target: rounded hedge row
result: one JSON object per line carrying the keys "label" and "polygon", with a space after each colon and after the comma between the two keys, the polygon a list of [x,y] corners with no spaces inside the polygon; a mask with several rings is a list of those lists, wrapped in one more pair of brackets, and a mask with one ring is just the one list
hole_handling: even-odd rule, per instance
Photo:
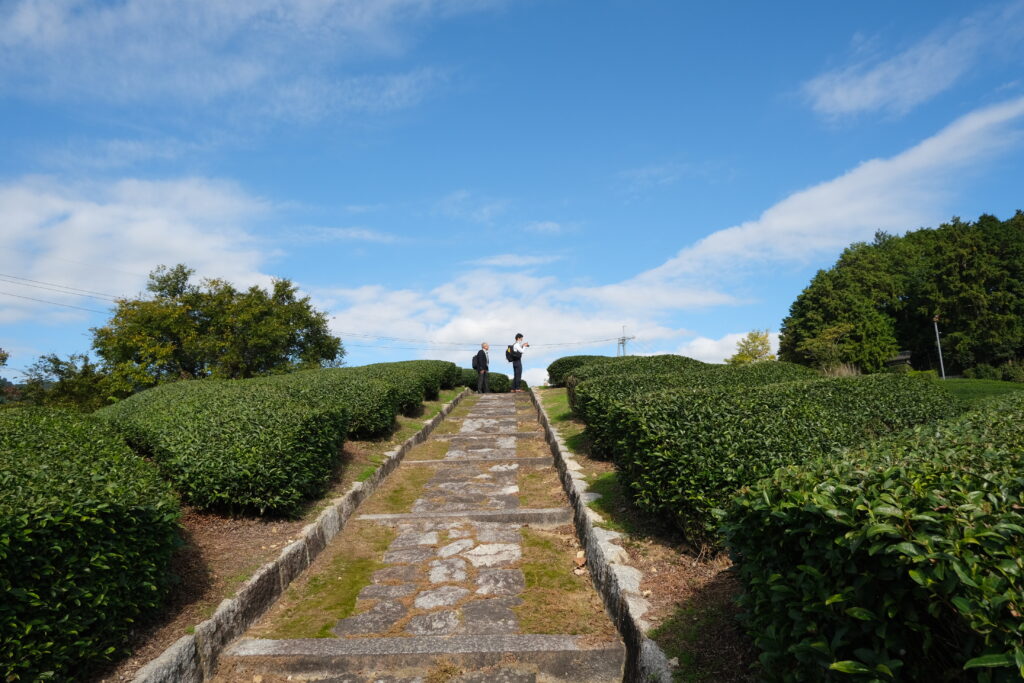
{"label": "rounded hedge row", "polygon": [[549,385],[556,387],[564,386],[566,378],[581,367],[592,364],[597,364],[612,360],[614,357],[591,355],[577,355],[563,357],[556,360],[547,367]]}
{"label": "rounded hedge row", "polygon": [[763,362],[740,366],[683,363],[674,361],[667,363],[624,364],[604,369],[596,376],[581,381],[574,376],[571,380],[570,402],[576,415],[587,424],[587,430],[592,442],[592,454],[599,457],[614,457],[615,435],[608,420],[610,412],[617,407],[645,400],[649,394],[669,389],[703,389],[756,386],[781,382],[803,380],[821,377],[818,373],[804,366],[782,362]]}
{"label": "rounded hedge row", "polygon": [[[500,373],[488,372],[488,387],[490,392],[495,393],[506,393],[510,391],[511,387],[511,381],[507,375]],[[478,379],[478,372],[474,370],[462,368],[461,371],[461,377],[460,386],[466,386],[476,391]],[[525,389],[526,385],[524,380],[523,386]]]}
{"label": "rounded hedge row", "polygon": [[712,510],[725,504],[736,490],[772,473],[776,468],[808,461],[839,447],[854,446],[869,439],[924,422],[955,415],[960,404],[938,384],[928,379],[895,375],[877,375],[864,377],[823,379],[727,389],[668,390],[648,395],[642,400],[609,405],[605,431],[613,443],[615,459],[638,507],[673,520],[692,541],[714,543],[718,538]]}
{"label": "rounded hedge row", "polygon": [[1024,433],[1024,395],[1012,395],[977,411],[830,457],[780,469],[771,477],[741,491],[728,506],[723,526],[728,544],[739,564],[748,629],[763,652],[761,660],[768,677],[808,680],[824,680],[842,671],[845,680],[948,680],[1015,681],[1024,678]]}
{"label": "rounded hedge row", "polygon": [[385,436],[393,431],[396,415],[399,411],[400,390],[393,382],[362,373],[359,368],[337,368],[304,371],[251,380],[256,383],[264,383],[283,387],[291,394],[300,399],[326,408],[340,403],[346,407],[348,414],[348,437],[357,439]]}
{"label": "rounded hedge row", "polygon": [[168,562],[178,542],[179,507],[176,498],[151,464],[133,454],[116,432],[94,418],[47,409],[17,408],[0,411],[0,595],[0,680],[75,679],[121,652],[135,619],[159,607],[168,589]]}
{"label": "rounded hedge row", "polygon": [[348,427],[348,408],[342,403],[331,404],[308,399],[279,384],[258,380],[217,381],[199,380],[158,386],[95,413],[108,420],[123,433],[131,446],[144,455],[150,456],[184,499],[198,507],[289,515],[296,512],[303,499],[320,493],[328,481]]}

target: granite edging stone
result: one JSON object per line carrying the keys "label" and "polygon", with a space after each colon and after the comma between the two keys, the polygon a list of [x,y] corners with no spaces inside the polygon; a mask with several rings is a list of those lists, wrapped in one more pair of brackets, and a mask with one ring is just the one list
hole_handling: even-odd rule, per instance
{"label": "granite edging stone", "polygon": [[588,491],[588,486],[581,472],[582,468],[552,424],[536,392],[531,386],[528,390],[555,460],[555,465],[574,514],[574,525],[579,539],[583,547],[592,580],[626,646],[627,656],[625,681],[656,681],[660,683],[671,683],[672,669],[663,650],[644,634],[649,624],[641,618],[650,606],[638,591],[642,574],[635,568],[626,564],[627,556],[620,546],[610,542],[621,534],[595,526],[595,521],[602,521],[601,516],[586,505],[600,496]]}

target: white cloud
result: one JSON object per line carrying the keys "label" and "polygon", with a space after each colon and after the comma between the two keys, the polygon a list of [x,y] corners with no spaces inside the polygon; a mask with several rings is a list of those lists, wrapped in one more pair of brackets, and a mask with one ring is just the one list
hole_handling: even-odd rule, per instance
{"label": "white cloud", "polygon": [[523,228],[527,231],[539,234],[546,234],[551,235],[560,234],[568,230],[568,227],[558,222],[552,221],[536,221],[528,224]]}
{"label": "white cloud", "polygon": [[[200,277],[219,277],[242,285],[270,283],[270,278],[258,271],[266,256],[241,226],[270,210],[265,202],[249,195],[231,183],[200,178],[165,181],[126,179],[106,184],[90,183],[65,185],[52,178],[35,177],[0,185],[0,212],[5,218],[0,236],[0,272],[46,283],[55,283],[115,296],[133,296],[143,289],[148,272],[157,265],[184,263],[195,269]],[[27,319],[80,320],[87,314],[21,299],[0,296],[0,320],[8,322]],[[92,309],[105,310],[112,302],[5,283],[2,291]]]}
{"label": "white cloud", "polygon": [[[676,353],[711,363],[721,363],[736,353],[738,342],[746,337],[747,333],[730,333],[718,339],[714,339],[702,336],[691,340],[677,348]],[[772,353],[777,353],[779,334],[774,332],[769,332],[769,339]]]}
{"label": "white cloud", "polygon": [[319,242],[350,241],[388,244],[397,242],[399,238],[395,235],[361,227],[306,227],[295,230],[289,235],[289,239],[305,242]]}
{"label": "white cloud", "polygon": [[490,8],[501,3],[478,0],[251,0],[244,2],[210,2],[206,0],[126,0],[115,3],[90,3],[79,0],[16,0],[0,5],[0,90],[43,99],[98,99],[118,103],[149,103],[173,100],[198,105],[214,104],[229,96],[257,111],[302,119],[344,110],[378,111],[413,105],[444,75],[427,68],[391,74],[336,76],[337,69],[369,57],[394,58],[405,53],[413,29],[429,21]]}
{"label": "white cloud", "polygon": [[546,264],[555,262],[563,258],[559,255],[536,255],[503,254],[495,256],[468,262],[475,265],[499,267],[523,267]]}
{"label": "white cloud", "polygon": [[836,178],[795,193],[764,211],[757,219],[712,233],[659,266],[634,278],[630,283],[654,287],[700,278],[701,282],[749,267],[807,261],[819,255],[839,249],[854,241],[869,239],[878,230],[897,232],[938,222],[967,169],[996,155],[1017,149],[1022,138],[1019,121],[1024,114],[1024,97],[968,113],[928,139],[890,158],[869,160]]}
{"label": "white cloud", "polygon": [[446,216],[484,225],[491,225],[498,216],[505,212],[509,204],[508,200],[479,197],[464,189],[459,189],[445,196],[437,204],[436,209]]}
{"label": "white cloud", "polygon": [[817,112],[832,116],[854,114],[867,111],[886,110],[896,114],[903,114],[951,87],[965,75],[975,64],[1008,45],[1018,44],[1024,35],[1024,2],[1016,1],[998,11],[984,10],[968,17],[954,26],[942,27],[903,51],[886,59],[867,57],[824,73],[803,84],[803,92]]}

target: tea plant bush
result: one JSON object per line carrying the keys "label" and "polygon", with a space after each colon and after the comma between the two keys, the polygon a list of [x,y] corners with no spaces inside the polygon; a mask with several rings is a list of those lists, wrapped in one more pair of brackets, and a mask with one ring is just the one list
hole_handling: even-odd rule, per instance
{"label": "tea plant bush", "polygon": [[122,431],[131,447],[154,459],[163,474],[187,502],[203,508],[250,511],[287,515],[295,513],[303,499],[321,493],[329,478],[348,427],[348,407],[298,396],[287,387],[264,381],[199,380],[159,386],[96,412]]}
{"label": "tea plant bush", "polygon": [[399,410],[399,390],[394,383],[384,379],[365,375],[357,368],[335,368],[304,371],[251,380],[256,383],[265,383],[283,387],[292,395],[303,400],[326,408],[336,404],[344,404],[348,413],[348,436],[354,439],[380,437],[388,434],[394,429],[395,417]]}
{"label": "tea plant bush", "polygon": [[959,403],[936,383],[927,379],[895,375],[878,375],[853,378],[834,378],[772,384],[763,386],[696,390],[667,390],[647,395],[641,400],[610,405],[605,430],[614,445],[615,460],[636,504],[644,510],[673,520],[692,541],[714,543],[717,538],[713,510],[725,504],[736,490],[772,473],[776,468],[808,461],[839,447],[853,446],[876,437],[920,423],[954,415],[960,410]]}
{"label": "tea plant bush", "polygon": [[160,606],[168,585],[168,563],[178,540],[178,502],[153,465],[135,456],[115,432],[95,418],[40,408],[15,408],[0,411],[0,596],[0,680],[9,681],[81,679],[88,671],[120,654],[135,620]]}
{"label": "tea plant bush", "polygon": [[549,382],[551,386],[558,387],[564,386],[566,378],[576,370],[586,365],[603,363],[613,359],[612,357],[591,355],[575,355],[560,358],[550,364],[547,369]]}
{"label": "tea plant bush", "polygon": [[768,678],[780,680],[830,680],[842,671],[842,680],[950,680],[1017,681],[1024,678],[1024,425],[1024,394],[1012,394],[962,416],[912,430],[860,448],[782,468],[772,476],[740,491],[728,506],[723,522],[726,541],[739,564],[747,628],[763,652],[760,659]]}
{"label": "tea plant bush", "polygon": [[[505,393],[511,390],[511,381],[507,375],[500,373],[488,372],[488,387],[490,392],[495,393]],[[462,375],[461,386],[465,386],[475,390],[477,387],[478,375],[477,371],[470,369],[461,369]],[[522,383],[525,389],[525,382]]]}
{"label": "tea plant bush", "polygon": [[815,371],[800,365],[781,362],[761,362],[740,366],[700,364],[683,364],[669,365],[649,364],[638,367],[621,366],[620,371],[602,367],[597,376],[581,381],[574,376],[569,380],[573,388],[570,398],[573,410],[586,424],[592,443],[592,454],[598,457],[613,457],[616,443],[616,435],[608,418],[612,411],[639,401],[644,401],[649,394],[669,389],[704,389],[754,386],[821,377]]}

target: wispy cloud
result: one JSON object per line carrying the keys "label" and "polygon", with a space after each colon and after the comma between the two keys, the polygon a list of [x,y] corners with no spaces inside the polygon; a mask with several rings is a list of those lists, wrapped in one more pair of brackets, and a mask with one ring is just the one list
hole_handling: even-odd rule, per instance
{"label": "wispy cloud", "polygon": [[1019,44],[1024,36],[1024,2],[1017,0],[996,10],[986,9],[971,15],[956,24],[940,27],[917,43],[892,56],[881,58],[874,49],[868,56],[862,55],[863,39],[856,36],[858,50],[852,62],[814,77],[803,85],[803,92],[817,112],[831,116],[839,116],[879,110],[901,115],[950,88],[983,58],[990,57],[1005,46]]}
{"label": "wispy cloud", "polygon": [[442,70],[427,68],[369,75],[352,72],[350,66],[371,56],[389,60],[403,55],[411,41],[414,27],[458,14],[484,10],[500,3],[483,0],[251,0],[225,3],[202,0],[127,0],[115,3],[87,3],[76,0],[13,0],[0,6],[0,90],[33,98],[64,100],[100,100],[121,104],[146,104],[172,100],[196,106],[222,103],[227,98],[248,111],[300,119],[320,117],[340,111],[386,111],[414,105],[446,78]]}
{"label": "wispy cloud", "polygon": [[509,254],[503,254],[495,256],[468,262],[475,265],[498,267],[524,267],[548,264],[561,260],[562,256],[558,255],[531,255]]}
{"label": "wispy cloud", "polygon": [[[675,353],[711,363],[721,363],[736,353],[738,342],[747,336],[747,332],[727,334],[720,338],[716,339],[700,336],[686,342],[676,349]],[[775,332],[769,332],[769,339],[770,346],[773,353],[777,352],[779,335]]]}
{"label": "wispy cloud", "polygon": [[480,197],[464,189],[459,189],[445,196],[436,205],[437,210],[444,215],[462,220],[485,225],[493,224],[494,220],[506,211],[509,205],[509,200]]}
{"label": "wispy cloud", "polygon": [[387,244],[398,242],[399,236],[362,227],[305,227],[293,230],[289,235],[289,239],[304,242],[333,242],[337,241],[346,242],[365,242]]}
{"label": "wispy cloud", "polygon": [[548,220],[544,221],[535,221],[523,226],[526,231],[538,234],[551,235],[561,234],[570,230],[570,226],[555,221]]}
{"label": "wispy cloud", "polygon": [[[161,181],[126,179],[108,183],[63,183],[55,179],[36,177],[0,185],[0,214],[5,217],[0,255],[0,272],[47,283],[56,283],[116,296],[133,296],[144,288],[147,272],[159,264],[186,263],[204,277],[220,277],[242,285],[269,284],[270,278],[259,270],[269,256],[243,226],[266,215],[272,209],[268,203],[245,192],[232,183],[202,178]],[[0,321],[65,319],[69,315],[81,318],[86,312],[13,297],[0,297]],[[47,291],[35,298],[102,311],[112,302]],[[13,293],[32,297],[32,292],[19,290]]]}
{"label": "wispy cloud", "polygon": [[801,263],[859,240],[869,239],[878,230],[899,232],[922,225],[932,225],[948,217],[943,213],[954,196],[964,170],[1019,148],[1024,135],[1021,124],[1024,113],[1024,96],[967,114],[929,138],[890,158],[867,160],[842,176],[794,193],[763,212],[758,219],[714,232],[661,265],[633,279],[634,283],[655,286],[677,281],[702,282],[748,268],[783,263]]}

